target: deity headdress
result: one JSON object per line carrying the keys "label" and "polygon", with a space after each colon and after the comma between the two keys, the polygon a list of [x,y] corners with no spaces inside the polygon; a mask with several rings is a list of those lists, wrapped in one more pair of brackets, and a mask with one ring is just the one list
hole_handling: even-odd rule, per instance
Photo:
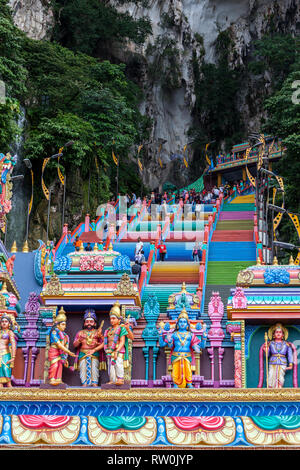
{"label": "deity headdress", "polygon": [[56,317],[55,318],[54,323],[57,323],[66,322],[67,318],[66,316],[66,312],[64,311],[63,307],[61,307]]}
{"label": "deity headdress", "polygon": [[189,319],[188,314],[185,308],[186,307],[184,307],[178,317],[177,320],[178,322],[181,318],[185,318],[189,323]]}
{"label": "deity headdress", "polygon": [[115,302],[109,313],[110,316],[114,316],[118,318],[118,319],[122,319],[121,309],[120,308],[120,304],[118,300],[117,302]]}
{"label": "deity headdress", "polygon": [[287,340],[288,336],[288,332],[287,328],[283,327],[284,326],[280,323],[278,323],[269,328],[268,333],[268,337],[271,341],[273,338],[274,334],[276,330],[277,329],[281,329],[283,333],[284,340]]}
{"label": "deity headdress", "polygon": [[97,319],[96,314],[94,309],[89,308],[85,310],[84,317],[84,321],[86,321],[88,319],[93,319],[96,323],[97,321]]}

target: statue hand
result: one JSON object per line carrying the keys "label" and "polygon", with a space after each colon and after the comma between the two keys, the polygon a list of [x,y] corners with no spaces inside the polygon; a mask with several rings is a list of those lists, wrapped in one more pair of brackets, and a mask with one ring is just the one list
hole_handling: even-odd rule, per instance
{"label": "statue hand", "polygon": [[292,370],[293,368],[293,364],[292,364],[285,369],[287,370]]}
{"label": "statue hand", "polygon": [[72,357],[76,357],[76,354],[72,352],[71,352],[68,354]]}

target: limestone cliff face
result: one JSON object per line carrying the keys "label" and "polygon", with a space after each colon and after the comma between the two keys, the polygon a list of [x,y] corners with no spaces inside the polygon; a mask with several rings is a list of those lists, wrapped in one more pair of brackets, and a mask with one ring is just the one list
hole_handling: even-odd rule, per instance
{"label": "limestone cliff face", "polygon": [[40,40],[49,38],[51,33],[51,28],[53,25],[54,19],[49,0],[9,0],[9,5],[13,12],[13,18],[16,26],[27,34],[31,38]]}
{"label": "limestone cliff face", "polygon": [[[245,65],[249,59],[254,40],[258,39],[271,30],[275,31],[295,33],[300,19],[300,5],[298,0],[139,0],[131,1],[109,0],[109,3],[120,11],[127,11],[135,18],[149,17],[153,30],[153,34],[142,47],[128,43],[127,48],[111,45],[111,54],[123,62],[139,64],[139,81],[144,91],[145,100],[141,104],[141,112],[151,118],[150,143],[145,161],[144,183],[153,189],[167,179],[180,187],[200,175],[191,175],[181,162],[170,158],[171,154],[181,153],[184,146],[189,140],[187,133],[193,123],[193,110],[195,102],[195,88],[192,58],[196,57],[199,63],[203,61],[214,63],[216,59],[215,44],[219,34],[224,31],[230,31],[232,42],[230,53],[230,64],[232,68]],[[243,85],[237,96],[237,104],[245,125],[246,133],[259,130],[262,114],[262,104],[270,88],[270,76],[254,77],[245,72]],[[47,38],[53,21],[53,15],[49,7],[49,0],[9,0],[13,10],[15,23],[31,37],[38,39]],[[164,166],[162,170],[158,164],[157,151],[160,141],[167,141],[163,144],[161,155]]]}
{"label": "limestone cliff face", "polygon": [[[219,33],[229,29],[233,42],[230,54],[230,64],[232,68],[246,65],[254,41],[270,31],[271,24],[274,31],[295,33],[300,17],[300,4],[295,0],[222,0],[145,0],[141,2],[127,2],[120,7],[118,0],[112,0],[109,2],[121,11],[129,11],[134,18],[148,16],[152,24],[153,34],[142,48],[128,46],[132,52],[142,56],[145,62],[143,81],[145,100],[140,107],[152,120],[151,141],[157,150],[159,139],[167,140],[163,147],[162,156],[165,166],[163,173],[163,180],[169,180],[176,184],[184,184],[193,177],[183,165],[178,169],[178,162],[170,161],[170,153],[182,153],[183,146],[188,142],[187,131],[193,123],[193,109],[195,101],[192,57],[194,52],[199,61],[215,62],[215,43]],[[247,133],[259,130],[262,113],[262,104],[270,85],[270,77],[253,77],[246,75],[243,86],[238,95],[238,106],[241,111]],[[146,184],[153,188],[158,186],[162,179],[162,172],[155,157],[155,152],[150,150],[150,158],[144,178]],[[173,70],[174,74],[167,72],[168,68]],[[122,54],[119,59],[125,59]]]}

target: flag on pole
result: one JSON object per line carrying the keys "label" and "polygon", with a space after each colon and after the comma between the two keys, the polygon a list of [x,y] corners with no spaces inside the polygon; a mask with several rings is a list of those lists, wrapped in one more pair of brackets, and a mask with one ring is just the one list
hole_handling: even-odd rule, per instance
{"label": "flag on pole", "polygon": [[139,145],[138,150],[138,156],[140,152],[143,147],[143,145]]}
{"label": "flag on pole", "polygon": [[113,160],[116,165],[117,166],[118,166],[119,160],[117,156],[116,158],[116,156],[113,150],[112,149],[112,154]]}
{"label": "flag on pole", "polygon": [[159,157],[158,161],[161,168],[163,168],[163,164],[161,158]]}
{"label": "flag on pole", "polygon": [[208,164],[211,165],[211,161],[208,156],[207,153],[208,145],[209,147],[210,143],[207,143],[205,147],[205,156]]}
{"label": "flag on pole", "polygon": [[46,199],[49,200],[49,191],[44,182],[43,177],[44,171],[47,164],[50,159],[50,157],[48,157],[44,159],[42,167],[42,172],[41,181],[42,189]]}
{"label": "flag on pole", "polygon": [[143,171],[143,166],[140,159],[138,157],[138,165],[141,172]]}

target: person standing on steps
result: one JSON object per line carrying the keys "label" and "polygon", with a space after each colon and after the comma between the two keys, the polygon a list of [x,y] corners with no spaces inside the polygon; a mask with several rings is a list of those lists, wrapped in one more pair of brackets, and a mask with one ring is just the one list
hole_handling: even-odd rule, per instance
{"label": "person standing on steps", "polygon": [[164,261],[165,259],[165,257],[167,253],[167,249],[165,243],[161,240],[159,245],[157,247],[159,251],[159,261]]}

